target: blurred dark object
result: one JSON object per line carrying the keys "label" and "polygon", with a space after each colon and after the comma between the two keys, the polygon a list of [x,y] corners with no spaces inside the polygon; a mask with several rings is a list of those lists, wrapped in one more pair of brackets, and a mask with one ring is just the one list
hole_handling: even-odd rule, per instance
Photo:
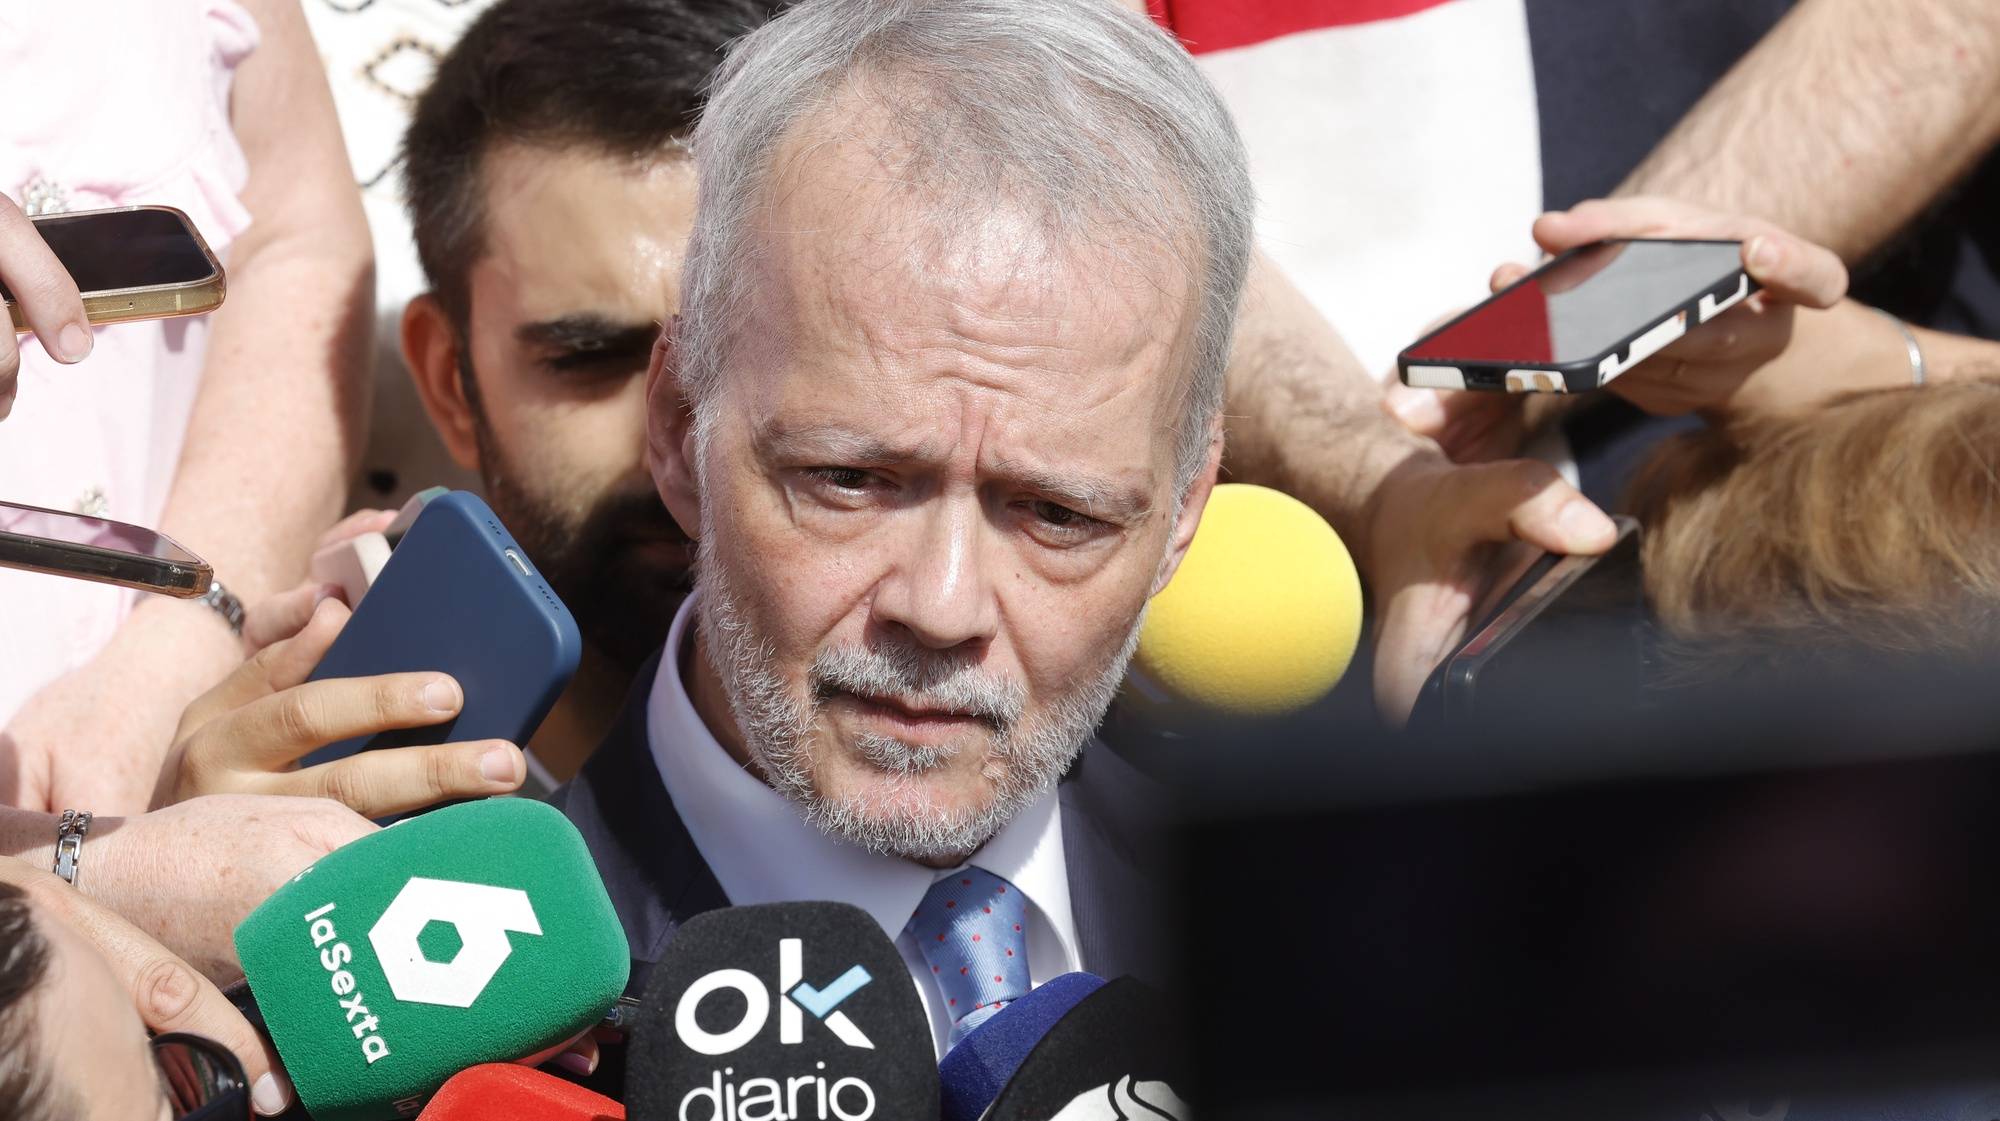
{"label": "blurred dark object", "polygon": [[1685,690],[1641,686],[1644,719],[1613,719],[1567,704],[1556,674],[1543,700],[1476,734],[1400,739],[1360,726],[1336,742],[1211,729],[1176,761],[1195,818],[1182,834],[1193,996],[1205,1098],[1220,1117],[1701,1116],[1717,1101],[1823,1100],[1833,1112],[1870,1095],[1951,1103],[1985,1099],[1960,1088],[2000,1069],[2000,894],[1987,889],[2000,881],[1998,658],[1863,658],[1816,650],[1772,668]]}

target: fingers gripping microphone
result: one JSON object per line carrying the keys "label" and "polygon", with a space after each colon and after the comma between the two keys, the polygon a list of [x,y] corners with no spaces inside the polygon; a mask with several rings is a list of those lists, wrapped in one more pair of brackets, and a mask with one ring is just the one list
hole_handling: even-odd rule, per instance
{"label": "fingers gripping microphone", "polygon": [[[1189,1063],[1175,1019],[1157,994],[1132,978],[1118,978],[1088,993],[1054,1024],[1026,1056],[984,1116],[987,1121],[1187,1121],[1193,1113],[1171,1080],[1183,1077]],[[991,1018],[979,1031],[999,1022],[1011,1008]]]}
{"label": "fingers gripping microphone", "polygon": [[474,1064],[520,1058],[569,1039],[596,1023],[622,992],[631,962],[622,929],[581,837],[557,809],[525,799],[495,799],[447,807],[362,838],[326,856],[282,887],[237,927],[235,941],[250,989],[302,1103],[318,1121],[376,1121],[411,1116],[450,1076]]}
{"label": "fingers gripping microphone", "polygon": [[1036,1045],[1079,1003],[1106,983],[1094,974],[1078,972],[1058,976],[1008,1004],[961,1040],[940,1063],[941,1102],[940,1121],[977,1121],[1009,1082]]}
{"label": "fingers gripping microphone", "polygon": [[898,1121],[938,1116],[938,1078],[931,1030],[900,953],[868,914],[848,904],[813,902],[738,907],[697,915],[679,929],[650,978],[629,1036],[625,1096],[633,1121]]}
{"label": "fingers gripping microphone", "polygon": [[1295,498],[1261,487],[1225,483],[1214,488],[1191,546],[1171,582],[1151,601],[1136,656],[1134,690],[1158,703],[1181,701],[1234,713],[1273,715],[1300,708],[1324,696],[1342,678],[1353,656],[1361,633],[1363,600],[1356,567],[1341,540],[1319,515]]}
{"label": "fingers gripping microphone", "polygon": [[614,1100],[551,1075],[517,1064],[496,1063],[476,1066],[453,1076],[438,1089],[419,1116],[419,1121],[625,1121],[625,1108]]}

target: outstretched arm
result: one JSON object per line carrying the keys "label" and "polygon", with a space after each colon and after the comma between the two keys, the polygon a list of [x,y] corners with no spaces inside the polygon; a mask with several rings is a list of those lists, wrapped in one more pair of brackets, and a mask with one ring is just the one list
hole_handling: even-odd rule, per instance
{"label": "outstretched arm", "polygon": [[[218,579],[248,605],[300,581],[314,540],[338,516],[364,434],[373,253],[327,85],[297,0],[248,0],[261,32],[261,44],[237,69],[231,119],[251,172],[242,197],[253,224],[230,248],[228,301],[214,316],[203,376],[160,527],[213,564]],[[155,598],[140,604],[98,656],[32,697],[0,736],[20,764],[0,781],[0,798],[30,807],[134,813],[145,808],[183,708],[243,660],[243,646],[215,613],[186,602]]]}
{"label": "outstretched arm", "polygon": [[1666,137],[1617,192],[1682,198],[1723,212],[1764,218],[1857,263],[1893,236],[2000,141],[2000,6],[1989,0],[1803,0]]}

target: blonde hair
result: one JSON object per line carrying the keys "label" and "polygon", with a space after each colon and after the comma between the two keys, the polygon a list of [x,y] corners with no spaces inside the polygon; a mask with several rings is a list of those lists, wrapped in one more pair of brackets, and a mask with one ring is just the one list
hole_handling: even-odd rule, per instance
{"label": "blonde hair", "polygon": [[1992,651],[2000,638],[2000,381],[1967,382],[1848,395],[1811,414],[1682,436],[1658,451],[1632,484],[1631,505],[1647,529],[1643,556],[1648,596],[1680,675],[1713,677],[1756,661],[1798,661],[1858,654],[1911,654]]}

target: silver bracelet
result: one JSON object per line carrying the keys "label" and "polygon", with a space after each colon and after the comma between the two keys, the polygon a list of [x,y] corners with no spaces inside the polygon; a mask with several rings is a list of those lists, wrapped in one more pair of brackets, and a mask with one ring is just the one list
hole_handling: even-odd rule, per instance
{"label": "silver bracelet", "polygon": [[1903,337],[1911,367],[1912,385],[1918,387],[1925,385],[1927,380],[1927,365],[1918,340],[1912,329],[1903,320],[1891,313],[1880,308],[1870,308],[1891,322]]}
{"label": "silver bracelet", "polygon": [[207,592],[196,601],[207,606],[219,614],[230,627],[233,633],[241,638],[245,610],[241,601],[220,582],[212,580]]}
{"label": "silver bracelet", "polygon": [[74,888],[78,871],[81,845],[93,818],[89,811],[64,810],[58,823],[53,872]]}

